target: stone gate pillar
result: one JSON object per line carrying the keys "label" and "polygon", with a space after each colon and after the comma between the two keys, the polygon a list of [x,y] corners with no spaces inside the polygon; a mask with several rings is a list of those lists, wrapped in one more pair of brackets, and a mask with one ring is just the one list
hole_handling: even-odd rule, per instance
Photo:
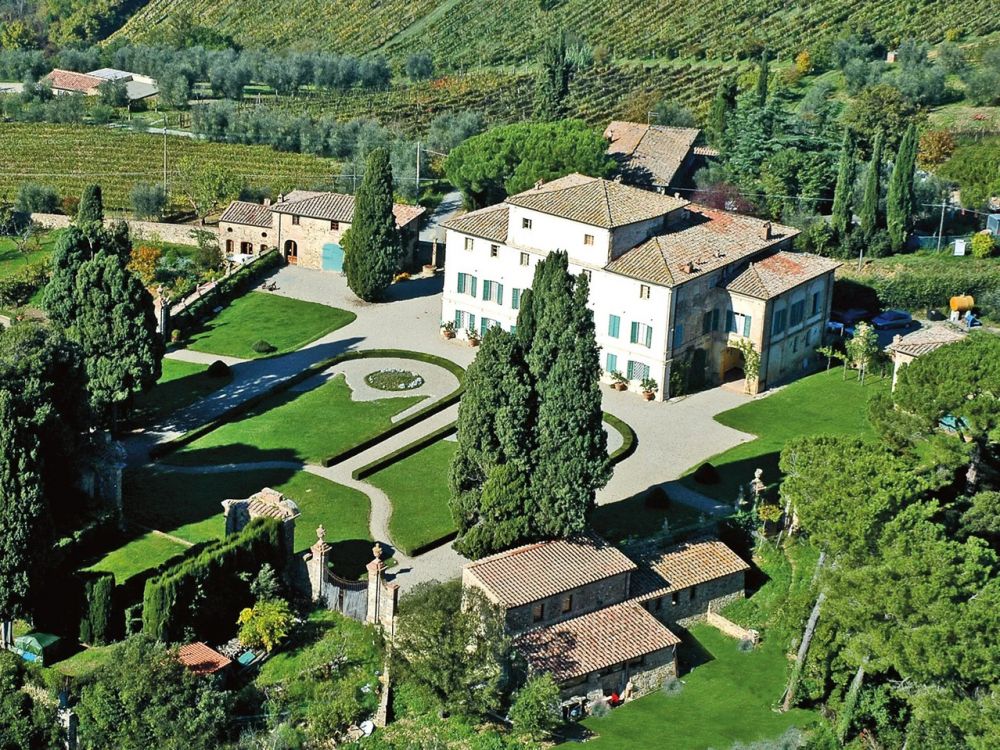
{"label": "stone gate pillar", "polygon": [[307,562],[307,569],[310,583],[311,597],[314,602],[325,599],[328,583],[328,557],[332,548],[325,540],[325,530],[322,525],[317,528],[317,542],[310,548],[311,556]]}
{"label": "stone gate pillar", "polygon": [[381,620],[380,612],[384,587],[384,572],[386,567],[382,559],[383,550],[377,542],[372,550],[374,559],[367,565],[368,577],[368,590],[366,622],[370,624],[378,624]]}

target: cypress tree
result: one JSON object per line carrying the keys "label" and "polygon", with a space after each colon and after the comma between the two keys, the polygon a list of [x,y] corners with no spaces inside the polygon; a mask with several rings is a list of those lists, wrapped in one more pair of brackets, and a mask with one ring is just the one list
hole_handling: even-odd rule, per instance
{"label": "cypress tree", "polygon": [[845,129],[839,162],[837,178],[834,195],[831,224],[838,238],[842,240],[846,235],[852,221],[852,199],[856,168],[854,151],[855,147],[850,131]]}
{"label": "cypress tree", "polygon": [[917,143],[915,126],[911,124],[907,129],[900,143],[888,186],[886,209],[886,218],[892,249],[897,252],[905,246],[912,224],[914,197],[913,185],[916,162]]}
{"label": "cypress tree", "polygon": [[730,79],[721,82],[711,103],[707,119],[707,130],[713,142],[720,145],[724,138],[728,122],[729,114],[735,105],[737,89],[735,80]]}
{"label": "cypress tree", "polygon": [[534,108],[534,119],[541,121],[552,121],[560,119],[563,114],[563,101],[568,92],[569,78],[569,64],[566,58],[566,39],[565,30],[561,29],[552,36],[548,38],[543,46],[535,85]]}
{"label": "cypress tree", "polygon": [[873,150],[866,177],[863,199],[860,214],[860,225],[865,235],[871,235],[880,225],[879,206],[883,140],[882,134],[878,133],[874,141]]}
{"label": "cypress tree", "polygon": [[381,299],[389,286],[398,267],[401,253],[400,237],[393,213],[393,179],[388,149],[376,148],[368,156],[363,180],[357,194],[352,224],[343,239],[345,253],[344,270],[349,287],[362,300],[371,302]]}
{"label": "cypress tree", "polygon": [[102,192],[100,185],[92,184],[84,188],[78,208],[76,219],[78,224],[84,224],[94,222],[101,223],[104,219]]}
{"label": "cypress tree", "polygon": [[769,76],[769,62],[766,48],[761,55],[758,78],[756,89],[756,95],[758,106],[762,107],[766,106],[768,94]]}
{"label": "cypress tree", "polygon": [[81,344],[88,378],[91,404],[96,414],[109,418],[113,429],[116,424],[118,408],[137,394],[153,386],[160,376],[163,345],[157,329],[152,296],[137,277],[127,269],[124,260],[115,254],[101,252],[80,266],[72,299],[77,311],[69,335]]}

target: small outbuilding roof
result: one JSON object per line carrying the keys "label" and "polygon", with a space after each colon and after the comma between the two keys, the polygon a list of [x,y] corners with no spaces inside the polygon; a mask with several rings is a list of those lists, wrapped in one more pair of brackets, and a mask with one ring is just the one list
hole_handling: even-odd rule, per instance
{"label": "small outbuilding roof", "polygon": [[728,291],[760,299],[770,299],[824,274],[836,270],[842,263],[824,257],[812,254],[781,251],[754,262],[725,286]]}
{"label": "small outbuilding roof", "polygon": [[887,349],[891,352],[896,352],[914,357],[918,357],[936,350],[946,345],[960,341],[968,336],[966,332],[955,328],[947,324],[925,327],[904,336],[897,335]]}
{"label": "small outbuilding roof", "polygon": [[672,127],[623,121],[612,121],[605,130],[604,137],[610,141],[607,153],[618,160],[621,171],[626,180],[660,186],[670,186],[690,154],[700,133],[699,129]]}
{"label": "small outbuilding roof", "polygon": [[488,595],[506,607],[520,606],[636,569],[636,564],[622,552],[594,534],[567,540],[555,540],[526,545],[467,564],[464,569],[476,578]]}
{"label": "small outbuilding roof", "polygon": [[223,213],[220,219],[220,223],[229,223],[267,228],[272,227],[272,212],[270,207],[251,202],[238,200],[232,202]]}
{"label": "small outbuilding roof", "polygon": [[555,682],[562,682],[675,646],[681,642],[679,638],[636,602],[625,602],[550,626],[529,631],[515,639],[515,645],[533,669],[552,673]]}
{"label": "small outbuilding roof", "polygon": [[202,642],[197,642],[179,647],[178,660],[187,668],[196,675],[214,674],[228,667],[232,664],[231,660]]}
{"label": "small outbuilding roof", "polygon": [[72,91],[86,94],[96,89],[106,81],[106,79],[91,75],[60,69],[54,69],[43,79],[48,81],[52,88],[65,91]]}
{"label": "small outbuilding roof", "polygon": [[667,594],[748,570],[750,566],[724,543],[718,540],[690,542],[679,545],[659,555],[643,561],[640,574],[634,577],[633,593],[637,599],[642,600]]}
{"label": "small outbuilding roof", "polygon": [[[313,193],[295,191],[282,201],[272,205],[271,210],[276,213],[289,214],[330,221],[351,222],[354,214],[355,200],[353,195],[336,193]],[[425,212],[424,207],[401,204],[393,204],[393,212],[397,227],[402,228],[418,218]]]}

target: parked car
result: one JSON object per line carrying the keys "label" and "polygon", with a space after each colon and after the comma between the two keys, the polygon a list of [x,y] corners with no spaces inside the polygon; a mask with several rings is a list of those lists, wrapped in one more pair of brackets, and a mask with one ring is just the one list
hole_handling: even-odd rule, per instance
{"label": "parked car", "polygon": [[862,320],[867,320],[871,318],[871,313],[867,310],[860,308],[852,308],[844,310],[836,309],[831,310],[830,321],[849,327],[852,327]]}
{"label": "parked car", "polygon": [[874,317],[872,323],[876,329],[882,330],[911,327],[913,321],[912,316],[908,313],[904,311],[894,310],[887,310]]}

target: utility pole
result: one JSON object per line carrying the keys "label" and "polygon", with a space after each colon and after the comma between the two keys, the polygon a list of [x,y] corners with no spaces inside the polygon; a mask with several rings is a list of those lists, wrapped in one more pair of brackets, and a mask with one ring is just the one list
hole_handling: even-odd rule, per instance
{"label": "utility pole", "polygon": [[935,252],[940,253],[941,249],[943,232],[943,227],[945,215],[945,210],[947,202],[944,195],[942,198],[940,219],[938,236],[937,241],[937,248]]}
{"label": "utility pole", "polygon": [[418,141],[416,144],[416,192],[417,198],[419,201],[420,189],[420,157],[421,143]]}
{"label": "utility pole", "polygon": [[166,196],[168,191],[167,176],[167,117],[164,115],[163,128],[163,186],[164,196]]}

